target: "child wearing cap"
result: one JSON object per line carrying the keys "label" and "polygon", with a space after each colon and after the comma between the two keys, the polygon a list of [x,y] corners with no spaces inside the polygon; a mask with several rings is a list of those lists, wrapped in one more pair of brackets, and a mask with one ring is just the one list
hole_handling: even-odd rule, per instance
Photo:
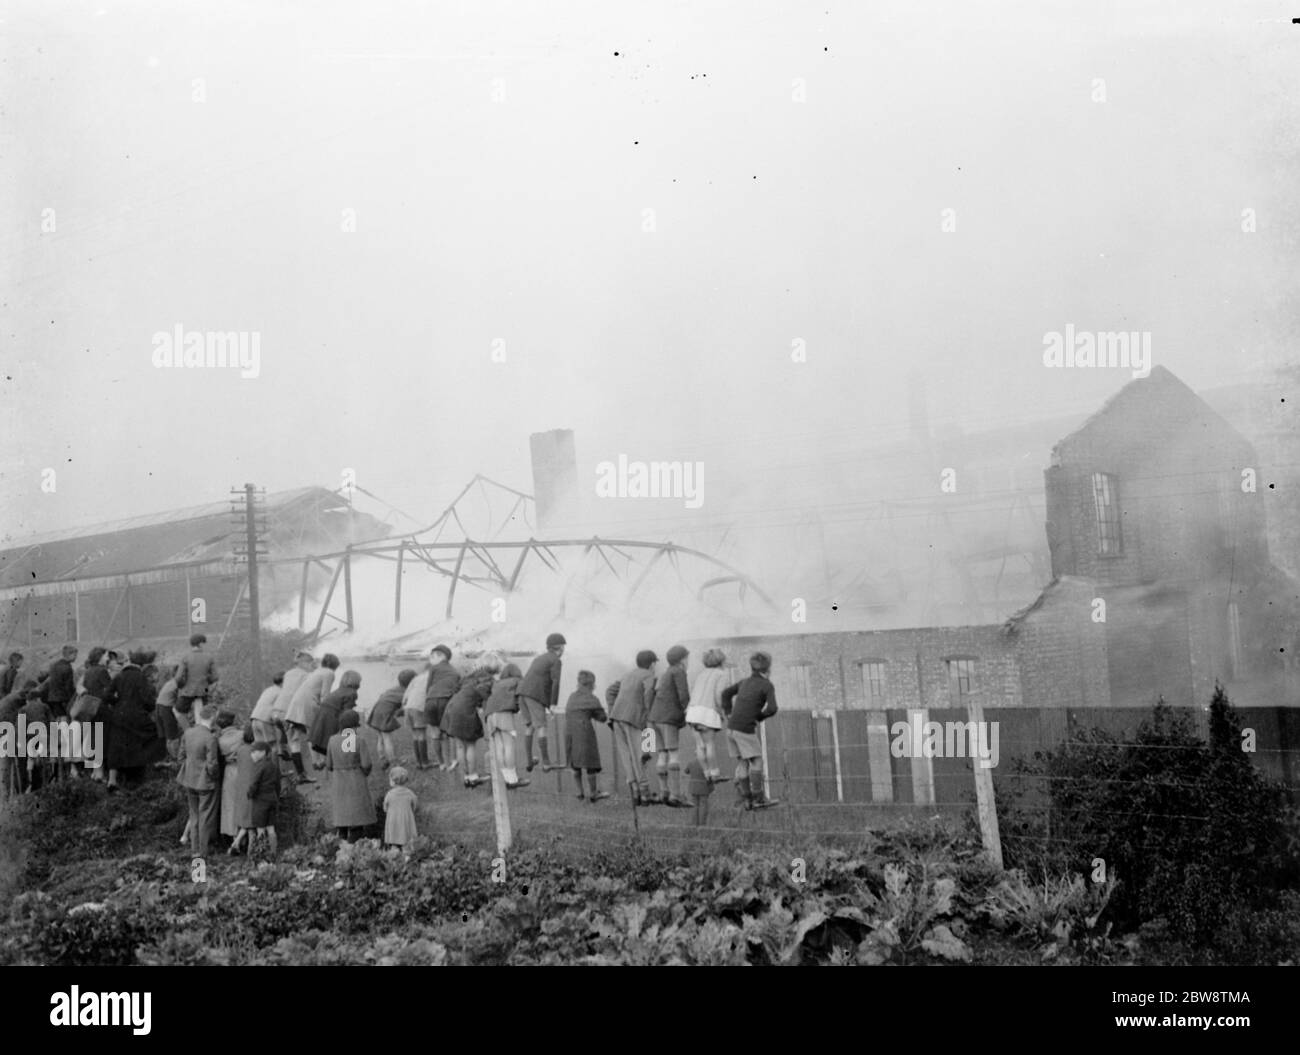
{"label": "child wearing cap", "polygon": [[536,766],[533,751],[533,741],[536,740],[543,770],[549,772],[562,766],[550,762],[547,745],[547,723],[549,712],[558,702],[561,673],[561,659],[567,643],[565,637],[559,633],[551,633],[546,640],[546,651],[533,660],[520,686],[520,712],[524,719],[527,770],[531,772]]}
{"label": "child wearing cap", "polygon": [[448,646],[439,644],[432,649],[424,699],[424,717],[428,746],[426,752],[431,750],[432,761],[426,756],[426,765],[432,765],[441,770],[448,771],[455,768],[458,760],[453,755],[453,750],[443,729],[446,709],[450,701],[461,688],[461,676],[451,664],[452,651]]}
{"label": "child wearing cap", "polygon": [[577,679],[578,688],[567,700],[565,708],[566,733],[565,738],[565,753],[577,784],[577,797],[585,800],[588,796],[583,784],[583,777],[585,772],[591,803],[610,797],[610,793],[599,790],[598,778],[601,768],[599,749],[593,723],[607,721],[606,713],[594,693],[595,676],[591,671],[579,671]]}
{"label": "child wearing cap", "polygon": [[610,687],[616,691],[610,706],[610,725],[618,758],[626,772],[632,805],[646,805],[661,799],[661,795],[651,795],[646,769],[642,756],[642,739],[647,722],[649,699],[653,692],[658,657],[652,650],[641,650],[636,657],[636,666]]}
{"label": "child wearing cap", "polygon": [[669,649],[666,657],[668,666],[655,683],[648,717],[654,728],[658,750],[656,770],[661,785],[668,788],[667,797],[662,800],[667,806],[687,807],[691,805],[681,794],[681,770],[679,758],[680,732],[686,721],[686,712],[691,698],[686,675],[686,661],[690,652],[680,644]]}

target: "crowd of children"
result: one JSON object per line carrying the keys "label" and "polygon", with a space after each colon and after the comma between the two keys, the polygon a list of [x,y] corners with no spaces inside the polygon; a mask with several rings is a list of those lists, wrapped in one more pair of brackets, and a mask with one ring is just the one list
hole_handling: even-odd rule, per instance
{"label": "crowd of children", "polygon": [[[467,790],[482,786],[494,761],[508,791],[527,787],[532,770],[571,769],[578,798],[595,804],[611,796],[599,783],[603,764],[595,725],[607,723],[633,805],[694,808],[696,825],[707,824],[710,794],[721,781],[722,732],[735,760],[734,778],[740,806],[754,810],[775,804],[765,793],[759,725],[777,711],[770,656],[759,651],[750,658],[750,676],[728,686],[723,652],[709,649],[692,683],[687,676],[688,649],[678,644],[667,650],[665,668],[651,649],[637,653],[634,666],[597,697],[595,674],[582,669],[564,708],[564,765],[550,760],[547,720],[558,704],[565,636],[554,632],[526,670],[491,655],[463,674],[452,665],[452,649],[436,645],[422,671],[403,669],[371,706],[366,722],[377,740],[377,753],[359,730],[360,674],[346,670],[335,687],[339,659],[327,653],[318,662],[305,650],[261,692],[245,722],[216,702],[217,669],[201,633],[191,638],[191,650],[179,663],[158,665],[155,653],[133,652],[126,658],[97,647],[80,670],[73,669],[77,649],[70,647],[38,677],[25,677],[19,652],[0,671],[0,717],[104,719],[109,730],[105,762],[91,774],[114,790],[152,764],[173,765],[186,803],[187,823],[181,841],[202,858],[218,833],[230,839],[229,853],[251,852],[262,844],[274,855],[276,813],[281,784],[280,761],[291,763],[299,783],[316,783],[305,764],[309,747],[314,771],[328,773],[330,820],[343,839],[357,839],[379,822],[368,782],[376,757],[390,785],[382,802],[384,844],[407,848],[417,835],[417,800],[393,738],[404,722],[411,732],[416,769],[459,770]],[[41,786],[43,766],[6,757],[3,772],[5,794]],[[696,757],[683,769],[680,756],[681,730],[689,725],[696,736]],[[479,743],[486,738],[490,759],[479,759]]]}

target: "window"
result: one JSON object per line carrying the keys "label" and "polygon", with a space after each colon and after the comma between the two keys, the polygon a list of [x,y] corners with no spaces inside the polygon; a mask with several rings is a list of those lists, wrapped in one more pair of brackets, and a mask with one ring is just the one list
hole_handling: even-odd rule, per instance
{"label": "window", "polygon": [[954,658],[946,661],[948,668],[950,695],[954,702],[960,702],[975,692],[976,688],[975,674],[976,670],[976,660],[972,658]]}
{"label": "window", "polygon": [[811,701],[810,671],[810,664],[803,663],[789,665],[791,691],[796,702],[805,703]]}
{"label": "window", "polygon": [[1102,556],[1117,556],[1122,554],[1122,541],[1117,478],[1112,474],[1094,473],[1092,477],[1094,502],[1098,528],[1098,553]]}
{"label": "window", "polygon": [[868,708],[873,709],[886,709],[886,665],[884,660],[864,660],[860,664],[864,699]]}

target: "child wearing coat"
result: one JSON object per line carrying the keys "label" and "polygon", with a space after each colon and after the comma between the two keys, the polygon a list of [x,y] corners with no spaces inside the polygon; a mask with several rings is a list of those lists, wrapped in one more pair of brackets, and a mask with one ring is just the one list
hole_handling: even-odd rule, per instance
{"label": "child wearing coat", "polygon": [[364,835],[364,829],[375,823],[376,816],[367,781],[373,766],[369,745],[359,732],[360,720],[355,708],[344,711],[339,721],[339,730],[327,741],[326,766],[331,775],[331,799],[333,823],[341,838],[351,841]]}
{"label": "child wearing coat", "polygon": [[[565,751],[577,785],[577,796],[581,801],[588,798],[587,790],[593,803],[609,797],[611,793],[599,790],[598,775],[602,766],[593,722],[604,723],[607,719],[606,712],[594,693],[595,677],[591,671],[579,671],[577,680],[578,688],[567,700],[565,710],[566,729],[565,738]],[[584,771],[586,776],[588,789],[584,789],[583,780]]]}
{"label": "child wearing coat", "polygon": [[401,727],[400,715],[406,690],[417,674],[414,670],[407,668],[399,673],[396,686],[386,690],[373,705],[367,719],[367,724],[377,732],[382,768],[386,770],[398,761],[392,735]]}
{"label": "child wearing coat", "polygon": [[473,789],[485,781],[478,773],[477,742],[483,737],[484,729],[478,712],[490,695],[495,671],[487,667],[468,675],[461,683],[459,689],[446,705],[442,716],[443,730],[455,741],[456,765],[462,767],[464,787]]}
{"label": "child wearing coat", "polygon": [[519,667],[513,663],[506,663],[493,687],[484,707],[484,725],[499,769],[504,777],[506,788],[512,790],[528,785],[530,781],[519,776],[516,766],[516,717],[519,711],[518,691],[523,676]]}
{"label": "child wearing coat", "polygon": [[246,796],[251,805],[247,818],[256,839],[266,838],[270,857],[275,857],[277,850],[277,837],[275,826],[280,786],[280,774],[278,761],[270,757],[271,745],[263,740],[252,744],[249,756],[253,767]]}
{"label": "child wearing coat", "polygon": [[401,765],[392,767],[389,773],[390,790],[386,794],[383,804],[386,816],[385,822],[384,843],[386,847],[408,848],[418,835],[415,812],[418,797],[407,785],[410,773]]}

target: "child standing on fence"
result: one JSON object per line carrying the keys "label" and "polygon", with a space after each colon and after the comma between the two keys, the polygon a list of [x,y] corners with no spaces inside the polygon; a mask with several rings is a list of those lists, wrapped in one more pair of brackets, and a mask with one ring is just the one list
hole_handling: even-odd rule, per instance
{"label": "child standing on fence", "polygon": [[716,739],[723,725],[723,715],[721,709],[721,694],[726,682],[726,676],[723,667],[726,661],[724,653],[716,649],[709,649],[703,656],[704,670],[697,676],[691,690],[690,702],[684,717],[695,733],[697,742],[697,757],[700,761],[707,781],[719,782],[724,779],[717,760]]}
{"label": "child standing on fence", "polygon": [[644,764],[641,740],[647,723],[649,700],[653,687],[658,657],[652,650],[641,650],[636,657],[636,667],[617,681],[618,691],[610,711],[611,719],[610,723],[617,755],[626,772],[631,799],[634,805],[647,805],[653,801]]}
{"label": "child standing on fence", "polygon": [[771,656],[763,652],[756,652],[750,658],[751,676],[723,690],[721,700],[722,709],[728,716],[728,739],[737,758],[735,777],[740,806],[748,810],[777,805],[777,800],[767,798],[764,789],[762,751],[759,724],[777,713],[776,692],[770,680]]}
{"label": "child standing on fence", "polygon": [[505,781],[506,788],[510,790],[529,785],[530,781],[526,778],[521,779],[517,771],[515,721],[519,710],[518,691],[522,678],[522,673],[519,667],[513,663],[507,663],[503,668],[484,706],[484,725],[499,768]]}
{"label": "child standing on fence", "polygon": [[402,766],[394,766],[389,773],[390,790],[386,794],[383,804],[386,817],[385,821],[384,842],[386,847],[408,848],[418,835],[415,811],[418,796],[406,785],[410,774]]}
{"label": "child standing on fence", "polygon": [[386,770],[398,761],[394,744],[393,735],[401,726],[399,715],[406,689],[416,676],[414,669],[403,669],[397,677],[397,685],[384,691],[372,707],[367,719],[367,724],[377,732],[382,767]]}
{"label": "child standing on fence", "polygon": [[444,730],[455,743],[455,765],[462,767],[464,787],[473,789],[485,782],[478,772],[477,744],[485,732],[478,709],[490,695],[495,671],[489,666],[467,675],[454,695],[443,710],[442,721]]}
{"label": "child standing on fence", "polygon": [[444,735],[444,719],[448,704],[461,687],[461,676],[451,664],[452,652],[448,646],[440,644],[434,647],[430,656],[430,666],[424,699],[424,717],[430,746],[425,749],[432,754],[432,761],[425,760],[440,770],[449,771],[456,767],[458,759],[454,757],[450,737]]}
{"label": "child standing on fence", "polygon": [[650,706],[649,718],[654,728],[658,751],[656,770],[661,786],[666,785],[669,794],[660,800],[666,805],[685,808],[691,804],[681,795],[681,770],[679,758],[680,732],[686,721],[686,711],[690,701],[690,694],[686,673],[686,661],[690,653],[683,645],[675,645],[667,651],[668,666],[655,683]]}
{"label": "child standing on fence", "polygon": [[[589,798],[593,803],[609,797],[611,793],[599,790],[598,778],[601,768],[599,748],[593,723],[606,721],[607,715],[594,693],[595,676],[591,671],[579,671],[577,678],[578,689],[567,699],[565,710],[566,731],[565,738],[565,755],[573,772],[579,800]],[[583,783],[584,772],[587,780],[587,789]]]}
{"label": "child standing on fence", "polygon": [[521,715],[524,720],[527,770],[531,773],[536,764],[533,753],[533,743],[535,738],[540,755],[543,771],[547,772],[563,767],[551,763],[548,752],[547,739],[548,715],[558,702],[562,666],[561,659],[567,643],[563,634],[553,633],[546,638],[546,651],[533,659],[521,683],[520,696]]}

